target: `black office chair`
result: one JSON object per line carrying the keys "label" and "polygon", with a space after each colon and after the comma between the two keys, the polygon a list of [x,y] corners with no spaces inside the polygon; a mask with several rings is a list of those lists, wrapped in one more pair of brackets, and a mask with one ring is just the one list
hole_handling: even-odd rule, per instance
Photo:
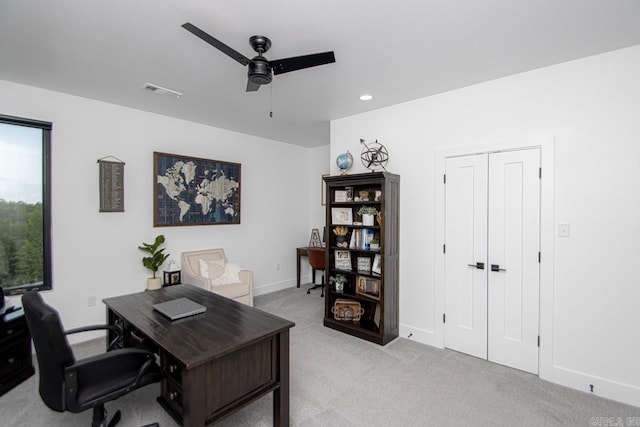
{"label": "black office chair", "polygon": [[[92,427],[102,427],[107,425],[107,414],[104,404],[141,387],[160,380],[160,373],[153,353],[139,349],[119,349],[110,351],[121,337],[121,329],[111,325],[98,325],[64,331],[58,312],[53,308],[45,303],[38,292],[28,292],[21,297],[28,325],[33,339],[39,366],[39,393],[45,404],[53,410],[60,412],[69,411],[77,414],[93,407]],[[108,352],[76,361],[66,336],[68,334],[99,329],[109,329],[116,332],[117,338],[110,343]],[[108,427],[114,426],[119,420],[121,416],[118,409]]]}
{"label": "black office chair", "polygon": [[314,248],[310,247],[307,249],[309,265],[310,264],[313,270],[322,271],[322,280],[321,284],[315,284],[307,290],[307,294],[310,294],[310,291],[317,288],[321,288],[321,297],[324,297],[324,283],[325,261],[325,250],[321,248]]}

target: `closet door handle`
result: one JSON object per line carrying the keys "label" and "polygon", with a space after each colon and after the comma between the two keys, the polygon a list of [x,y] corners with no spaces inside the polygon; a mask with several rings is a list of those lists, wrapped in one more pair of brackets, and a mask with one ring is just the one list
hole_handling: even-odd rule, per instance
{"label": "closet door handle", "polygon": [[484,270],[484,263],[480,262],[475,263],[477,264],[468,264],[469,267],[472,267],[477,269]]}
{"label": "closet door handle", "polygon": [[495,264],[491,264],[491,271],[494,272],[506,271],[506,269],[503,269],[498,266],[500,265]]}

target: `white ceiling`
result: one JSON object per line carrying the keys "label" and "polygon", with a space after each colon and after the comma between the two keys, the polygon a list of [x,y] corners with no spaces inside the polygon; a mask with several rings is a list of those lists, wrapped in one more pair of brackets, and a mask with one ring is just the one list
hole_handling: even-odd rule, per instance
{"label": "white ceiling", "polygon": [[[321,0],[264,0],[0,0],[0,79],[54,90],[308,147],[329,144],[329,121],[497,78],[640,43],[640,0]],[[337,63],[275,76],[272,84],[246,94],[246,68],[180,27],[189,21],[248,57],[255,56],[247,40],[253,34],[265,35],[273,41],[266,58],[275,59],[333,50]],[[179,99],[163,97],[140,88],[148,82],[184,93]],[[365,92],[375,96],[369,103],[357,100]]]}

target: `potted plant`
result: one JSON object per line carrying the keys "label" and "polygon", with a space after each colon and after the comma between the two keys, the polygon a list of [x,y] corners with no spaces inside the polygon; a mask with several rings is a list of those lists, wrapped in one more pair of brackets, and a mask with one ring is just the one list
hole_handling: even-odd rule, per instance
{"label": "potted plant", "polygon": [[165,248],[159,248],[165,241],[165,237],[162,235],[157,235],[153,244],[144,243],[137,248],[151,255],[142,258],[142,262],[143,266],[149,269],[153,272],[153,277],[147,278],[147,289],[150,290],[159,289],[161,286],[161,278],[157,277],[156,276],[157,271],[170,255],[164,253]]}
{"label": "potted plant", "polygon": [[375,207],[371,206],[362,206],[358,211],[358,212],[362,217],[363,221],[363,225],[368,226],[373,226],[374,224],[374,217],[378,212],[378,211]]}
{"label": "potted plant", "polygon": [[341,274],[337,274],[336,276],[333,276],[329,278],[329,283],[335,285],[335,288],[336,292],[343,292],[344,286],[344,285],[347,281],[347,277],[345,275]]}
{"label": "potted plant", "polygon": [[380,240],[374,239],[370,241],[370,250],[377,250],[380,248],[379,241]]}

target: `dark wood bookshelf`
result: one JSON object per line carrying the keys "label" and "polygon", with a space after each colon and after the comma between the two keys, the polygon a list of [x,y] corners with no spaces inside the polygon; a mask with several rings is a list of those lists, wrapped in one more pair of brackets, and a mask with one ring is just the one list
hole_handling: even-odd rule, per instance
{"label": "dark wood bookshelf", "polygon": [[[324,178],[326,189],[326,234],[325,239],[327,243],[326,260],[326,275],[327,291],[325,296],[324,326],[379,344],[384,345],[397,337],[399,329],[399,286],[398,282],[399,258],[399,194],[400,176],[384,172],[371,172],[360,174],[329,176]],[[334,317],[333,308],[337,299],[345,299],[358,303],[363,310],[359,320],[339,320]],[[353,233],[360,237],[362,233],[372,233],[372,237],[379,241],[380,249],[374,249],[349,247]],[[373,225],[363,225],[358,211],[362,206],[373,207],[381,213],[381,222],[375,221]],[[376,256],[380,256],[380,273],[358,270],[358,258],[369,257],[372,267]],[[364,278],[378,284],[377,295],[356,292],[357,281]],[[332,208],[351,210],[352,224],[333,223]],[[369,200],[336,200],[336,191],[343,195],[347,188],[351,188],[353,197],[358,197],[361,191],[369,192]],[[336,268],[336,251],[348,251],[350,262],[350,270]],[[342,273],[347,279],[343,291],[337,291],[334,285],[329,283],[328,279]],[[349,233],[341,240],[332,232],[338,227],[346,227]],[[343,246],[346,240],[347,247],[338,246],[339,241]],[[376,191],[381,196],[375,201]]]}

